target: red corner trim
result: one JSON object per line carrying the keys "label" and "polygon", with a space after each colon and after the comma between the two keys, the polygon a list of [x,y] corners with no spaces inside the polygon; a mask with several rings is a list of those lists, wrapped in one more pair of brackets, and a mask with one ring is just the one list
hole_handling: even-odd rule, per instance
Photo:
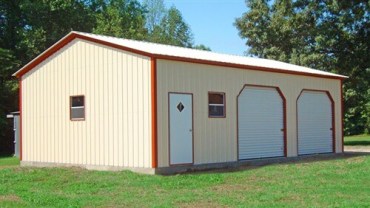
{"label": "red corner trim", "polygon": [[341,108],[341,123],[342,139],[341,137],[342,141],[342,154],[344,151],[344,105],[343,88],[343,80],[340,80],[340,92]]}
{"label": "red corner trim", "polygon": [[20,151],[20,160],[21,162],[23,157],[22,141],[22,116],[23,118],[22,111],[22,81],[20,77],[19,82],[19,104],[20,118],[20,122],[19,120],[20,124],[20,130],[19,130],[20,132],[19,137],[20,135],[19,141],[20,141],[19,145]]}
{"label": "red corner trim", "polygon": [[157,160],[158,160],[157,143],[157,77],[156,60],[155,58],[151,58],[151,94],[152,110],[151,108],[152,114],[151,122],[152,124],[152,168],[154,168],[158,167]]}

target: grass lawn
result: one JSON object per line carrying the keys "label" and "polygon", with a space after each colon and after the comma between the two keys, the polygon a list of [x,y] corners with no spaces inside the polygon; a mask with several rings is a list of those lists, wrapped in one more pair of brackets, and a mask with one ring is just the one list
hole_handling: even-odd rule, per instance
{"label": "grass lawn", "polygon": [[353,146],[356,145],[363,146],[370,145],[370,135],[358,135],[354,136],[350,136],[344,137],[344,145],[349,145]]}
{"label": "grass lawn", "polygon": [[357,156],[339,156],[334,160],[328,160],[272,165],[234,172],[218,173],[214,172],[168,176],[153,176],[137,174],[126,171],[116,172],[89,171],[77,168],[33,168],[8,165],[15,163],[14,159],[4,158],[0,159],[0,164],[8,167],[0,168],[0,207],[196,207],[310,207],[370,207],[370,155]]}
{"label": "grass lawn", "polygon": [[3,168],[5,167],[3,166],[10,166],[19,165],[19,159],[15,157],[0,157],[0,168],[4,167]]}

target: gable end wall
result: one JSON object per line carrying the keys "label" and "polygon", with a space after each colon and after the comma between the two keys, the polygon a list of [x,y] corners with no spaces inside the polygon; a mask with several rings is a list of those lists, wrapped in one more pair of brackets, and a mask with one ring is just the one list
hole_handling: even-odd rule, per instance
{"label": "gable end wall", "polygon": [[[82,40],[75,39],[27,73],[22,76],[22,141],[23,161],[101,166],[138,167],[151,168],[151,139],[150,58]],[[85,95],[86,116],[85,121],[70,121],[69,98],[73,95]]]}

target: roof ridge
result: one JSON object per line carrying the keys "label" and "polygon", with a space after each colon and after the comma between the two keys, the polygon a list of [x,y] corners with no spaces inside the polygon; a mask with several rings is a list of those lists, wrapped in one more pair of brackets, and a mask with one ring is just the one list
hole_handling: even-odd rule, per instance
{"label": "roof ridge", "polygon": [[[73,31],[71,32],[79,33],[85,35],[97,36],[114,39],[127,41],[130,42],[142,43],[147,44],[169,47],[181,49],[198,51],[204,53],[214,54],[227,56],[245,59],[260,60],[260,61],[264,60],[273,62],[278,63],[287,64],[287,65],[303,67],[310,70],[316,70],[322,72],[326,72],[332,74],[334,73],[332,73],[327,71],[316,69],[311,68],[306,66],[302,66],[278,60],[257,57],[245,56],[233,54],[224,53],[220,52],[208,51],[199,49],[183,47],[181,46],[171,45],[160,43],[152,42],[143,40],[139,40],[124,38],[100,34],[90,33],[77,31]],[[226,63],[228,62],[226,61],[222,61]]]}
{"label": "roof ridge", "polygon": [[[107,38],[109,38],[121,40],[132,42],[135,42],[149,44],[163,46],[176,48],[183,49],[193,50],[202,52],[206,53],[210,53],[215,54],[224,55],[242,58],[262,59],[263,59],[265,58],[258,58],[246,56],[241,55],[224,53],[220,52],[210,51],[199,49],[186,47],[180,46],[172,45],[161,43],[152,42],[144,40],[139,40],[133,39],[123,38],[112,36],[99,34],[91,33],[76,31],[71,31],[73,32],[86,35],[99,36]],[[265,59],[266,60],[273,60],[271,59]]]}

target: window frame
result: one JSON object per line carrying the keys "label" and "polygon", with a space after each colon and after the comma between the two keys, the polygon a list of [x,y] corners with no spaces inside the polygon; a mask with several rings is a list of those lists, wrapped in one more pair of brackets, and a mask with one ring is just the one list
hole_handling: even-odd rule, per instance
{"label": "window frame", "polygon": [[[86,117],[86,100],[84,95],[72,95],[74,96],[70,96],[70,104],[69,108],[70,114],[70,121],[85,121]],[[72,109],[75,108],[84,108],[83,118],[72,118]],[[75,97],[83,97],[83,99],[84,105],[82,106],[78,106],[74,107],[72,106],[73,98],[77,98]]]}
{"label": "window frame", "polygon": [[[226,118],[226,93],[224,92],[218,92],[212,91],[208,91],[208,103],[207,108],[208,114],[208,118]],[[211,106],[223,106],[223,114],[222,116],[218,116],[210,115],[209,107]],[[210,95],[213,94],[222,94],[223,98],[223,104],[211,104],[210,101]]]}

